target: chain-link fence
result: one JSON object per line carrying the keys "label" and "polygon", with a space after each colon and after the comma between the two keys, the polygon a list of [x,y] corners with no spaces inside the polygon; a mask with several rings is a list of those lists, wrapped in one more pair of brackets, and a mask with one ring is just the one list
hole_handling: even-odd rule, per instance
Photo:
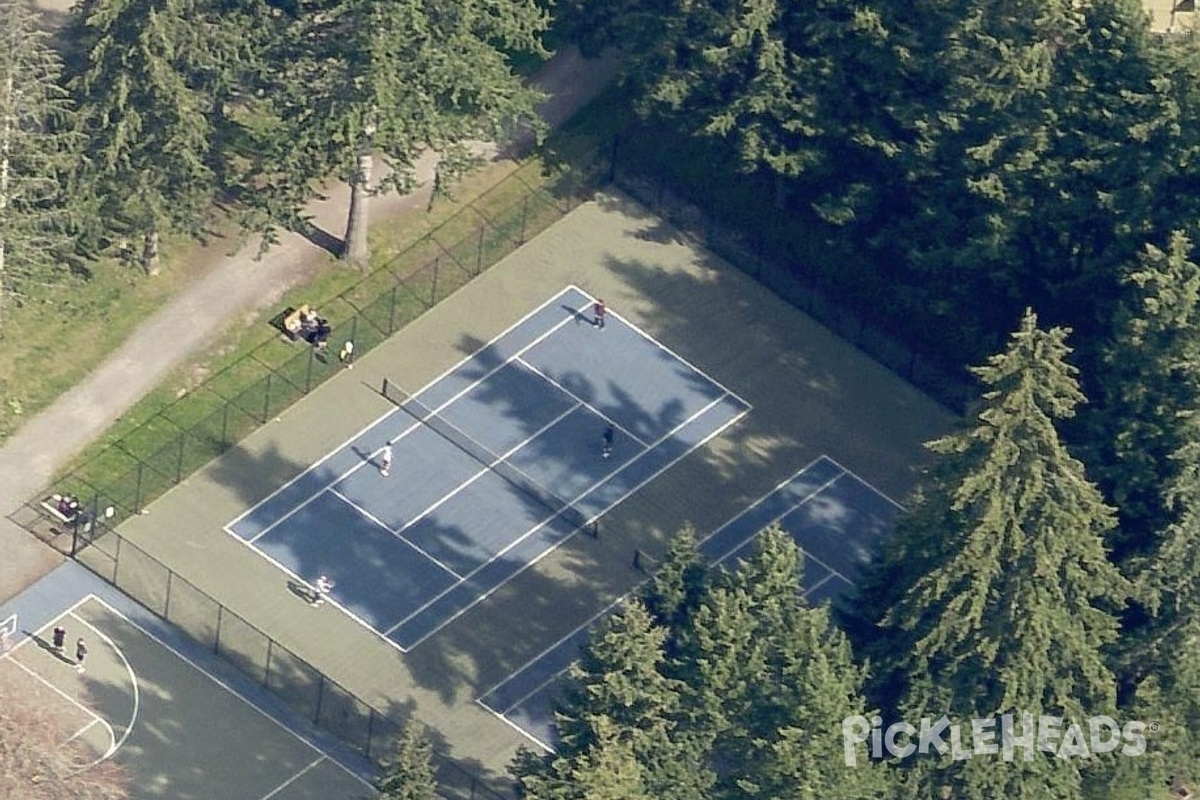
{"label": "chain-link fence", "polygon": [[[110,528],[132,515],[323,383],[343,367],[339,352],[345,342],[353,342],[353,357],[361,356],[571,210],[589,193],[604,164],[561,166],[553,176],[523,174],[530,163],[473,201],[461,212],[337,296],[314,304],[331,323],[327,336],[328,348],[290,342],[282,333],[268,337],[242,357],[204,380],[82,465],[56,481],[54,487],[10,517],[62,551],[72,553],[93,539],[97,520],[106,519]],[[77,509],[56,516],[53,506],[63,496],[79,503]]]}
{"label": "chain-link fence", "polygon": [[[274,694],[297,713],[377,763],[393,756],[404,724],[363,701],[283,645],[179,575],[125,537],[100,523],[103,534],[78,552],[75,559],[151,611],[171,623]],[[511,800],[515,793],[506,780],[489,783],[451,757],[434,750],[434,762],[440,796],[446,800]]]}

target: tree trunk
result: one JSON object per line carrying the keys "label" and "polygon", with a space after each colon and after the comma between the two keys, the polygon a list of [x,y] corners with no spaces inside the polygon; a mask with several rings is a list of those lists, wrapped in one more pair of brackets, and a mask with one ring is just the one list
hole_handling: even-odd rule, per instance
{"label": "tree trunk", "polygon": [[373,166],[373,156],[369,152],[358,155],[358,167],[351,183],[350,203],[347,226],[341,258],[348,263],[360,268],[365,267],[369,259],[368,231],[369,227],[369,194],[368,189]]}
{"label": "tree trunk", "polygon": [[142,262],[144,269],[149,276],[157,276],[161,270],[160,259],[160,240],[159,233],[155,230],[146,234],[143,245]]}

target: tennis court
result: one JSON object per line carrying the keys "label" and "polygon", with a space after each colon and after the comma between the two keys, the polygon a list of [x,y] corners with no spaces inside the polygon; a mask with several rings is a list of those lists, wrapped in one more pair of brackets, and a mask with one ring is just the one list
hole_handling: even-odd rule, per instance
{"label": "tennis court", "polygon": [[[335,582],[329,597],[337,606],[406,652],[422,642],[576,533],[602,534],[605,514],[663,471],[741,418],[750,408],[746,402],[612,311],[601,329],[592,323],[593,296],[569,286],[427,386],[412,394],[388,379],[376,389],[395,404],[392,409],[225,528],[293,578],[308,583],[325,574]],[[381,457],[386,445],[395,457],[385,476]]]}
{"label": "tennis court", "polygon": [[[803,583],[805,597],[814,604],[833,599],[851,587],[860,564],[867,559],[877,541],[891,531],[899,505],[833,460],[823,455],[700,542],[699,553],[711,563],[733,563],[752,552],[756,535],[774,523],[782,526],[805,552]],[[548,752],[557,741],[553,723],[554,693],[558,678],[576,660],[592,629],[623,602],[623,597],[567,635],[478,699],[480,703]]]}
{"label": "tennis court", "polygon": [[[0,671],[59,721],[63,741],[82,741],[92,759],[77,765],[80,770],[114,759],[129,777],[130,797],[139,800],[167,797],[210,797],[225,800],[321,800],[328,798],[364,798],[376,795],[371,785],[171,646],[154,633],[96,595],[87,595],[58,615],[16,635],[10,651],[0,659]],[[76,671],[73,642],[82,637],[88,646],[84,672]],[[59,625],[68,632],[66,648],[61,654],[53,645],[53,629]]]}

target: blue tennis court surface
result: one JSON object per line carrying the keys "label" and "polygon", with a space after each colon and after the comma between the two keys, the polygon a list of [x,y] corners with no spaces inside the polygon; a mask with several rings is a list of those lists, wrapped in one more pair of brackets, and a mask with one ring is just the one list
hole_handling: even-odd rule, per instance
{"label": "blue tennis court surface", "polygon": [[[749,411],[748,404],[611,311],[603,330],[592,325],[590,309],[594,298],[570,286],[444,375],[410,397],[392,383],[382,389],[398,406],[228,526],[228,530],[292,575],[310,582],[323,573],[335,581],[331,600],[404,650],[414,647],[579,530]],[[380,470],[380,452],[391,441],[395,460],[387,477]],[[611,454],[604,455],[605,429],[613,429]]]}
{"label": "blue tennis court surface", "polygon": [[[827,457],[821,457],[698,544],[699,553],[712,564],[739,560],[752,552],[757,533],[777,522],[805,552],[803,581],[805,597],[815,604],[833,598],[850,588],[859,565],[867,558],[877,540],[891,531],[900,506]],[[558,742],[553,723],[553,696],[557,679],[577,658],[593,627],[619,606],[620,599],[482,696],[478,701],[549,751]]]}

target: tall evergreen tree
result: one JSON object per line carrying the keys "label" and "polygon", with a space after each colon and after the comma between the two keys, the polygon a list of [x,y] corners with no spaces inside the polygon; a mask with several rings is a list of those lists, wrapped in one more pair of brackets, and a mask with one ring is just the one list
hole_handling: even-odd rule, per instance
{"label": "tall evergreen tree", "polygon": [[81,142],[74,128],[73,108],[60,82],[62,64],[37,26],[34,14],[19,0],[0,0],[0,333],[4,324],[4,312],[11,299],[23,296],[30,285],[52,283],[60,279],[69,254],[69,184]]}
{"label": "tall evergreen tree", "polygon": [[586,646],[578,663],[571,669],[556,716],[560,742],[558,758],[550,764],[551,769],[561,771],[562,760],[571,761],[591,752],[601,741],[603,732],[611,728],[631,747],[631,753],[642,768],[641,784],[654,796],[669,795],[680,800],[702,800],[709,780],[697,751],[676,727],[682,684],[663,673],[666,630],[654,624],[642,603],[632,602],[608,620]]}
{"label": "tall evergreen tree", "polygon": [[784,531],[774,527],[760,534],[754,556],[736,567],[727,584],[718,583],[707,593],[693,619],[678,669],[689,687],[685,728],[707,747],[717,778],[713,798],[791,797],[859,798],[884,795],[887,778],[877,764],[860,762],[853,767],[845,764],[841,720],[867,712],[861,694],[864,673],[853,661],[847,640],[831,623],[828,607],[808,608],[802,597],[800,550]]}
{"label": "tall evergreen tree", "polygon": [[157,269],[161,235],[174,230],[200,236],[206,229],[218,187],[212,167],[213,98],[194,87],[196,65],[208,57],[203,49],[211,41],[220,41],[197,8],[197,0],[87,0],[72,9],[72,46],[79,50],[78,62],[72,65],[70,82],[90,143],[83,174],[97,203],[97,215],[121,238],[129,237],[135,258],[151,274]]}
{"label": "tall evergreen tree", "polygon": [[[898,709],[902,719],[991,719],[1003,714],[1057,715],[1083,722],[1095,714],[1115,714],[1115,682],[1102,653],[1117,637],[1116,615],[1128,595],[1128,585],[1107,558],[1103,539],[1115,524],[1114,514],[1059,439],[1055,424],[1070,417],[1083,399],[1074,368],[1067,363],[1066,330],[1042,331],[1032,312],[1027,312],[1006,351],[974,370],[986,389],[970,428],[928,445],[939,458],[924,488],[924,496],[897,534],[910,543],[924,538],[937,542],[919,562],[920,573],[895,567],[890,573],[901,585],[900,596],[884,620],[882,648],[904,674],[906,688]],[[943,763],[930,756],[913,759],[923,792],[952,791],[955,797],[1078,798],[1081,791],[1080,760],[1039,756],[1031,762],[1019,758],[999,769],[987,757]]]}
{"label": "tall evergreen tree", "polygon": [[412,720],[404,729],[398,742],[395,754],[387,764],[379,781],[380,800],[437,800],[436,780],[432,762],[432,747],[422,726]]}
{"label": "tall evergreen tree", "polygon": [[[276,222],[299,226],[300,207],[317,193],[320,183],[331,178],[345,179],[351,186],[350,207],[342,257],[359,265],[368,258],[367,203],[370,192],[406,189],[412,185],[416,160],[429,147],[442,154],[437,183],[442,186],[472,163],[467,144],[471,140],[505,142],[520,126],[539,126],[534,108],[540,94],[514,73],[508,54],[519,51],[544,53],[539,38],[549,19],[534,0],[492,0],[464,3],[453,0],[297,0],[272,60],[277,67],[272,94],[284,125],[264,171],[264,211]],[[387,173],[371,187],[375,153],[384,159]]]}
{"label": "tall evergreen tree", "polygon": [[678,655],[679,644],[690,628],[691,621],[709,587],[709,568],[699,554],[694,529],[688,525],[675,536],[665,557],[641,591],[641,598],[655,624],[667,630],[665,646],[668,661]]}
{"label": "tall evergreen tree", "polygon": [[[1184,470],[1200,466],[1172,456],[1188,443],[1200,440],[1200,420],[1194,412],[1200,403],[1200,268],[1190,260],[1192,244],[1182,231],[1174,233],[1165,251],[1149,244],[1126,281],[1129,293],[1116,312],[1113,337],[1103,353],[1104,370],[1095,381],[1104,393],[1098,409],[1087,417],[1090,423],[1087,438],[1096,448],[1091,467],[1117,508],[1122,522],[1116,550],[1117,557],[1152,551],[1157,536],[1178,519],[1178,505],[1172,510],[1163,489],[1174,484]],[[1180,504],[1188,504],[1188,497],[1177,497]]]}

